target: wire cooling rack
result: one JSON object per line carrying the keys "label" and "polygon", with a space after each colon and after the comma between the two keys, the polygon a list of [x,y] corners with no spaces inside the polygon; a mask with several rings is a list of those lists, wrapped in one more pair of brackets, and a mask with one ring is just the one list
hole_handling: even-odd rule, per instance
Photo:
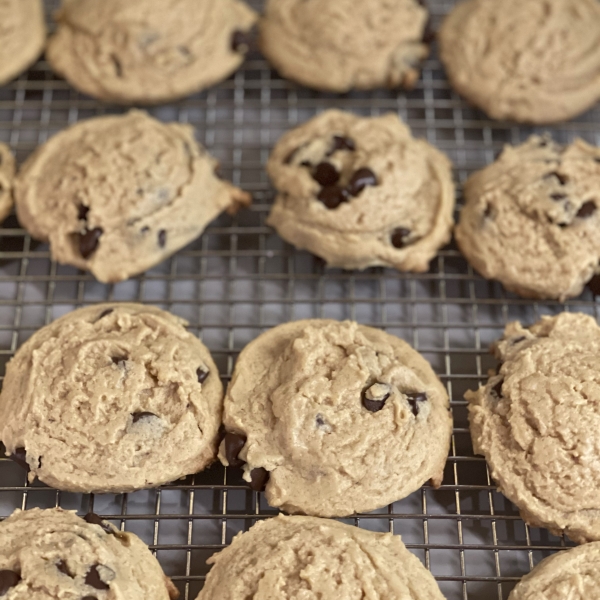
{"label": "wire cooling rack", "polygon": [[[487,349],[508,320],[518,319],[530,324],[542,315],[575,309],[597,316],[598,307],[589,292],[566,304],[527,302],[476,276],[453,244],[432,261],[429,272],[417,275],[376,268],[360,272],[325,270],[321,261],[286,245],[264,223],[274,194],[263,167],[271,147],[283,132],[326,108],[339,107],[370,116],[393,110],[409,123],[414,132],[447,153],[454,163],[456,180],[461,184],[471,172],[490,162],[505,143],[521,142],[535,129],[490,120],[452,93],[434,49],[413,92],[377,91],[336,95],[313,92],[279,78],[258,53],[251,54],[242,69],[221,85],[177,103],[150,110],[158,118],[192,123],[197,129],[199,138],[222,162],[224,175],[254,195],[254,206],[233,217],[223,216],[213,223],[202,237],[169,260],[137,278],[115,285],[102,285],[83,272],[51,262],[47,246],[36,244],[11,216],[0,230],[0,359],[3,365],[35,330],[76,307],[102,301],[130,300],[157,305],[184,317],[211,350],[226,384],[239,351],[264,329],[294,319],[315,317],[348,318],[384,329],[409,341],[430,360],[451,395],[455,427],[443,484],[437,491],[428,486],[383,510],[346,520],[362,528],[401,534],[405,543],[431,570],[448,600],[505,600],[517,580],[545,556],[566,546],[570,542],[524,525],[515,507],[494,489],[483,459],[472,454],[463,392],[478,385],[495,363]],[[205,472],[159,489],[120,495],[84,495],[58,492],[40,484],[28,485],[23,471],[0,451],[0,518],[19,508],[63,506],[84,513],[91,509],[145,539],[186,600],[195,600],[208,570],[205,561],[258,519],[275,514],[261,495],[249,490],[238,476],[217,465]],[[81,119],[123,110],[101,104],[74,91],[67,83],[54,77],[43,59],[18,79],[0,89],[0,140],[10,143],[20,162],[54,133]],[[578,119],[550,129],[558,141],[566,142],[578,136],[600,145],[600,110],[599,106]],[[452,6],[452,1],[428,0],[435,27]],[[55,2],[47,2],[49,15]]]}

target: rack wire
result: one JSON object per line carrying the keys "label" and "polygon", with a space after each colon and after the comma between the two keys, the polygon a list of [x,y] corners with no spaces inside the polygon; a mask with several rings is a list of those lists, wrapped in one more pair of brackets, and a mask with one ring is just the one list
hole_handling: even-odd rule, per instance
{"label": "rack wire", "polygon": [[[191,123],[197,128],[199,139],[222,163],[224,175],[254,195],[254,205],[234,217],[222,216],[202,236],[171,259],[132,280],[114,285],[99,284],[89,274],[51,262],[47,246],[36,243],[11,215],[0,230],[0,361],[3,365],[36,329],[78,306],[102,301],[125,300],[154,304],[182,316],[209,347],[227,384],[238,352],[264,329],[293,319],[317,317],[350,318],[403,337],[428,358],[450,393],[455,425],[443,486],[436,490],[428,486],[385,509],[345,520],[361,528],[397,533],[433,573],[448,600],[505,600],[516,581],[542,558],[569,545],[569,541],[524,525],[515,507],[496,491],[482,457],[473,456],[463,392],[478,385],[495,364],[487,349],[509,320],[536,321],[540,315],[575,309],[598,317],[598,305],[588,292],[566,304],[530,302],[509,294],[500,285],[477,277],[453,244],[442,250],[427,273],[415,275],[375,267],[359,273],[325,269],[320,260],[285,244],[265,223],[273,196],[263,166],[275,141],[285,131],[326,108],[339,107],[369,116],[393,110],[409,123],[415,135],[424,138],[451,156],[459,185],[472,172],[491,161],[505,143],[519,143],[537,129],[489,120],[451,91],[434,49],[414,90],[359,92],[339,96],[311,91],[279,78],[258,53],[252,53],[241,70],[222,84],[176,103],[150,110],[157,118]],[[194,600],[208,571],[205,560],[228,544],[236,533],[248,529],[256,520],[277,514],[258,493],[250,491],[237,475],[216,464],[207,471],[159,489],[119,495],[84,495],[58,492],[39,483],[27,484],[24,472],[5,457],[0,446],[0,518],[19,508],[63,506],[84,513],[91,509],[145,539],[186,600]],[[79,120],[123,109],[104,105],[74,91],[66,82],[55,77],[42,59],[26,73],[0,90],[0,140],[10,144],[20,162],[54,133]],[[556,139],[564,143],[578,136],[600,145],[600,106],[580,117],[551,130]],[[435,27],[454,2],[428,0]],[[56,2],[45,2],[49,17]],[[251,2],[259,10],[262,0]]]}

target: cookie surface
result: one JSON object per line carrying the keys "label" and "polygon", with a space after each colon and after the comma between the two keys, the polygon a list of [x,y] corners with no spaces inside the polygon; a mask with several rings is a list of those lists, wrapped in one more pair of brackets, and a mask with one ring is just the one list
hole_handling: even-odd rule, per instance
{"label": "cookie surface", "polygon": [[250,196],[214,175],[217,163],[195,139],[192,127],[175,123],[164,124],[139,111],[131,111],[125,115],[100,117],[81,122],[55,135],[32,155],[22,167],[15,183],[15,201],[19,221],[36,238],[49,242],[53,260],[88,270],[101,282],[117,282],[140,273],[159,263],[200,235],[208,223],[223,211],[233,211],[251,201]]}
{"label": "cookie surface", "polygon": [[545,317],[528,329],[515,322],[507,326],[502,339],[497,343],[495,353],[501,364],[499,374],[491,377],[485,386],[464,394],[469,403],[469,417],[474,451],[486,457],[492,476],[505,496],[518,506],[525,521],[534,526],[546,527],[558,535],[562,532],[578,543],[600,539],[600,469],[597,464],[600,440],[600,328],[592,317],[578,313],[562,313],[554,317]]}
{"label": "cookie surface", "polygon": [[47,59],[54,70],[82,92],[105,101],[127,104],[165,102],[191,94],[225,79],[241,65],[248,47],[248,32],[257,20],[257,15],[241,0],[159,0],[64,0],[57,15],[58,29],[48,42]]}
{"label": "cookie surface", "polygon": [[272,598],[314,600],[325,598],[348,600],[364,597],[384,600],[443,600],[443,596],[430,572],[424,568],[419,559],[406,549],[399,536],[388,533],[376,533],[334,521],[309,517],[280,515],[257,523],[247,532],[236,536],[231,545],[209,559],[209,563],[214,565],[197,600],[209,600],[215,598],[223,600],[264,600]]}
{"label": "cookie surface", "polygon": [[600,272],[600,196],[600,150],[579,139],[564,148],[547,137],[534,136],[518,147],[507,146],[496,162],[470,176],[464,187],[465,206],[462,210],[455,234],[458,245],[471,264],[485,277],[501,281],[508,289],[525,297],[565,299],[580,294],[586,282],[596,273]]}
{"label": "cookie surface", "polygon": [[371,266],[389,266],[404,271],[426,271],[439,248],[450,240],[455,199],[450,163],[446,156],[425,141],[413,138],[408,127],[393,113],[373,118],[365,118],[341,111],[326,111],[283,136],[276,145],[268,161],[267,170],[278,193],[267,223],[275,228],[281,237],[299,248],[308,250],[324,259],[330,266],[351,269],[361,269]]}
{"label": "cookie surface", "polygon": [[0,402],[0,438],[13,458],[28,469],[30,482],[37,477],[46,484],[62,490],[84,492],[122,492],[158,486],[199,471],[215,459],[221,418],[223,391],[217,368],[208,351],[198,338],[185,330],[183,320],[157,308],[136,304],[118,303],[95,305],[71,312],[35,333],[17,352],[7,366]]}
{"label": "cookie surface", "polygon": [[313,88],[338,92],[345,92],[351,89],[392,88],[402,86],[410,89],[419,77],[419,63],[427,57],[429,49],[424,40],[429,14],[420,0],[268,0],[260,24],[260,43],[262,52],[281,75]]}
{"label": "cookie surface", "polygon": [[10,149],[7,145],[0,143],[0,222],[4,220],[11,212],[13,205],[13,198],[12,191],[15,173],[15,160]]}
{"label": "cookie surface", "polygon": [[175,600],[179,594],[173,584],[164,574],[159,564],[145,544],[134,534],[120,531],[91,513],[85,520],[73,513],[59,508],[43,510],[35,508],[27,511],[17,510],[0,524],[0,594],[7,600],[56,600],[60,598],[74,598],[103,600],[110,598],[126,598],[130,600]]}
{"label": "cookie surface", "polygon": [[455,6],[444,21],[438,35],[441,58],[453,87],[468,100],[493,118],[532,123],[551,123],[569,119],[585,111],[600,99],[600,4],[595,0],[464,0]]}
{"label": "cookie surface", "polygon": [[268,478],[266,497],[269,504],[287,511],[323,516],[343,516],[373,510],[409,495],[430,478],[435,486],[441,483],[449,446],[452,424],[447,393],[427,361],[402,340],[385,332],[355,323],[316,319],[289,323],[271,329],[249,344],[239,356],[225,399],[224,423],[227,433],[220,447],[219,456],[224,465],[244,466],[244,478],[257,490]]}
{"label": "cookie surface", "polygon": [[0,57],[0,85],[3,85],[17,76],[35,62],[42,52],[45,44],[46,30],[42,0],[4,0],[0,5],[0,46],[2,50]]}
{"label": "cookie surface", "polygon": [[524,577],[511,593],[508,600],[597,600],[600,596],[600,572],[597,567],[600,562],[600,543],[594,542],[575,548],[558,552],[547,558],[537,565],[533,571]]}

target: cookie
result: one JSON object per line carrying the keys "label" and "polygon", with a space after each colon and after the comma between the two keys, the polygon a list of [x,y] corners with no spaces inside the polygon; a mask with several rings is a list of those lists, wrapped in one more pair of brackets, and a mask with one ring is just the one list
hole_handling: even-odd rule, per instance
{"label": "cookie", "polygon": [[208,223],[225,210],[235,212],[239,207],[250,203],[250,196],[215,175],[217,163],[195,139],[193,127],[176,123],[164,124],[135,109],[122,116],[99,117],[81,122],[55,135],[32,155],[21,168],[15,183],[15,201],[19,221],[35,238],[50,242],[52,259],[91,271],[100,282],[118,282],[140,273],[161,262],[200,235]]}
{"label": "cookie", "polygon": [[527,123],[554,123],[575,117],[595,104],[600,98],[600,3],[596,0],[464,0],[453,8],[443,23],[438,34],[441,58],[452,86],[470,102],[495,119],[507,119]]}
{"label": "cookie", "polygon": [[428,55],[428,12],[421,0],[267,0],[264,15],[260,22],[260,44],[263,54],[281,75],[312,88],[342,93],[354,89],[394,88],[399,87],[412,88],[419,76],[419,65]]}
{"label": "cookie", "polygon": [[219,450],[219,457],[225,465],[244,468],[244,478],[256,490],[262,489],[266,482],[266,498],[270,505],[288,512],[333,517],[374,510],[409,495],[430,479],[436,488],[441,483],[449,446],[452,424],[447,393],[426,360],[401,339],[379,330],[350,322],[317,319],[293,322],[278,326],[261,335],[244,349],[238,358],[225,400],[224,425],[227,432]]}
{"label": "cookie", "polygon": [[157,486],[200,471],[215,459],[222,411],[223,391],[217,368],[207,348],[193,335],[184,329],[185,321],[157,308],[138,304],[119,303],[94,305],[71,312],[39,330],[19,349],[7,365],[0,401],[0,436],[8,455],[28,470],[30,483],[37,477],[49,486],[72,492],[124,492]]}
{"label": "cookie", "polygon": [[170,580],[164,574],[159,564],[146,545],[134,534],[120,531],[91,512],[83,520],[73,512],[58,508],[43,510],[35,508],[27,511],[17,510],[0,524],[0,595],[10,600],[54,600],[58,598],[69,598],[85,600],[102,600],[112,598],[126,598],[130,600],[174,600],[180,595]]}
{"label": "cookie", "polygon": [[600,561],[600,543],[596,542],[556,553],[540,562],[533,571],[522,579],[509,596],[508,600],[588,600],[599,597],[598,592],[600,585],[600,572],[598,568]]}
{"label": "cookie", "polygon": [[15,161],[10,149],[7,145],[0,143],[0,223],[11,213],[13,205],[13,198],[12,191],[15,173]]}
{"label": "cookie", "polygon": [[3,0],[0,4],[0,46],[2,50],[0,57],[0,86],[5,84],[23,72],[37,60],[44,48],[46,37],[46,30],[42,0]]}
{"label": "cookie", "polygon": [[567,146],[556,144],[548,137],[533,136],[517,147],[507,146],[495,162],[470,177],[464,187],[465,202],[454,234],[460,249],[475,269],[487,278],[500,280],[509,290],[526,297],[564,300],[580,294],[586,282],[596,273],[600,272],[600,194],[600,149],[590,145],[579,139]]}
{"label": "cookie", "polygon": [[278,193],[267,223],[275,228],[281,237],[298,248],[306,249],[324,259],[329,266],[350,269],[363,269],[370,266],[388,266],[404,271],[426,271],[439,248],[450,241],[455,198],[450,163],[446,156],[425,141],[412,138],[409,128],[392,112],[381,117],[365,118],[337,110],[328,110],[284,135],[275,146],[266,167]]}
{"label": "cookie", "polygon": [[256,13],[240,0],[150,0],[64,0],[56,16],[58,23],[57,31],[49,40],[46,55],[53,70],[65,78],[77,89],[102,101],[126,104],[148,104],[166,102],[189,95],[225,79],[241,65],[248,50],[249,38],[248,33],[258,19]]}
{"label": "cookie", "polygon": [[209,559],[208,563],[214,565],[207,576],[205,585],[196,600],[238,600],[272,598],[284,600],[300,599],[307,600],[327,599],[348,600],[367,597],[372,600],[444,600],[432,575],[411,552],[406,549],[399,536],[388,533],[377,533],[334,521],[312,517],[286,516],[280,515],[257,523],[249,531],[236,536],[231,545]]}
{"label": "cookie", "polygon": [[495,345],[495,353],[500,363],[498,375],[492,375],[486,385],[464,394],[469,403],[469,419],[475,453],[485,455],[492,475],[502,493],[518,507],[524,520],[532,526],[546,527],[559,536],[562,532],[578,543],[600,539],[600,476],[598,468],[598,451],[600,440],[600,328],[592,317],[577,313],[563,313],[553,317],[544,317],[529,329],[516,322],[508,325],[501,340]]}

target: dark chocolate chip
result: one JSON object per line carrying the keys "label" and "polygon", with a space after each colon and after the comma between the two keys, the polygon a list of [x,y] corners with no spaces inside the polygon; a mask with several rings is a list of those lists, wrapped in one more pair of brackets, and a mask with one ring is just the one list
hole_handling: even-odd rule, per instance
{"label": "dark chocolate chip", "polygon": [[426,393],[416,392],[411,393],[406,393],[407,399],[412,409],[412,411],[415,417],[419,414],[419,402],[424,402],[428,399]]}
{"label": "dark chocolate chip", "polygon": [[148,412],[144,411],[142,412],[138,412],[132,413],[133,423],[137,423],[140,420],[144,418],[151,417],[157,417],[157,415],[151,412]]}
{"label": "dark chocolate chip", "polygon": [[354,151],[356,149],[354,140],[348,137],[335,135],[333,138],[332,146],[326,156],[330,156],[339,150],[343,150]]}
{"label": "dark chocolate chip", "polygon": [[407,240],[411,233],[411,229],[400,227],[392,231],[391,238],[390,238],[392,245],[396,248],[401,249],[407,245]]}
{"label": "dark chocolate chip", "polygon": [[226,459],[230,466],[235,468],[243,466],[246,462],[237,457],[244,446],[247,439],[245,435],[229,432],[225,434],[224,442]]}
{"label": "dark chocolate chip", "polygon": [[349,197],[347,190],[336,185],[327,187],[321,189],[317,197],[328,209],[335,209],[341,204],[348,201]]}
{"label": "dark chocolate chip", "polygon": [[26,448],[20,447],[15,449],[15,451],[10,455],[10,459],[11,459],[28,472],[30,471],[30,467],[27,461]]}
{"label": "dark chocolate chip", "polygon": [[391,393],[391,389],[389,385],[382,383],[376,383],[371,385],[362,392],[362,404],[367,410],[374,413],[382,410]]}
{"label": "dark chocolate chip", "polygon": [[323,420],[322,415],[318,414],[316,416],[316,423],[318,427],[323,427],[321,426],[325,425],[325,421]]}
{"label": "dark chocolate chip", "polygon": [[161,229],[158,233],[158,244],[160,248],[164,248],[166,243],[166,241],[167,233],[165,229]]}
{"label": "dark chocolate chip", "polygon": [[270,475],[268,471],[262,467],[258,467],[251,470],[250,474],[251,480],[249,484],[250,488],[255,491],[259,492],[264,491],[266,485],[269,479]]}
{"label": "dark chocolate chip", "polygon": [[97,319],[97,321],[114,312],[114,308],[110,308],[103,311],[100,314]]}
{"label": "dark chocolate chip", "polygon": [[335,185],[339,181],[340,175],[336,168],[331,163],[325,162],[320,162],[315,168],[311,176],[323,187],[327,187]]}
{"label": "dark chocolate chip", "polygon": [[358,196],[366,186],[376,186],[378,183],[376,176],[371,169],[365,167],[357,170],[352,176],[348,185],[348,192],[353,196]]}
{"label": "dark chocolate chip", "polygon": [[237,30],[233,32],[231,39],[231,47],[232,51],[237,52],[242,54],[246,54],[250,50],[251,44],[251,38],[248,32]]}
{"label": "dark chocolate chip", "polygon": [[0,596],[3,596],[7,594],[9,590],[17,585],[21,579],[19,574],[11,570],[0,570]]}
{"label": "dark chocolate chip", "polygon": [[552,193],[554,194],[550,194],[550,198],[555,201],[561,201],[567,198],[567,195],[562,193]]}
{"label": "dark chocolate chip", "polygon": [[98,564],[91,566],[85,578],[85,582],[87,585],[99,590],[109,590],[109,585],[104,582],[100,577],[98,569]]}
{"label": "dark chocolate chip", "polygon": [[114,364],[118,366],[127,361],[127,357],[125,356],[112,356],[111,359]]}
{"label": "dark chocolate chip", "polygon": [[92,512],[88,512],[84,517],[84,519],[87,523],[92,524],[98,525],[107,533],[112,535],[113,531],[106,522],[104,522],[100,516]]}
{"label": "dark chocolate chip", "polygon": [[579,218],[584,218],[582,219],[588,218],[596,212],[597,208],[596,203],[592,200],[587,201],[581,206],[576,215]]}
{"label": "dark chocolate chip", "polygon": [[492,393],[498,398],[502,398],[502,391],[503,379],[502,379],[496,383],[491,389]]}
{"label": "dark chocolate chip", "polygon": [[365,408],[369,411],[374,413],[379,411],[383,409],[385,402],[387,398],[383,400],[370,400],[363,396],[362,403]]}
{"label": "dark chocolate chip", "polygon": [[544,176],[545,179],[553,177],[555,177],[561,185],[565,185],[568,181],[568,177],[559,173],[555,171],[550,173],[549,173]]}
{"label": "dark chocolate chip", "polygon": [[600,296],[600,275],[595,275],[587,282],[587,286],[591,291],[594,296]]}
{"label": "dark chocolate chip", "polygon": [[97,227],[92,229],[86,229],[84,233],[79,235],[79,250],[82,257],[86,259],[90,257],[96,250],[101,236],[103,232],[102,228]]}
{"label": "dark chocolate chip", "polygon": [[83,205],[79,205],[78,208],[78,219],[81,220],[87,220],[87,215],[89,211],[90,210],[88,206]]}
{"label": "dark chocolate chip", "polygon": [[56,564],[58,570],[62,573],[72,578],[74,576],[73,575],[69,569],[67,563],[63,560],[59,560]]}
{"label": "dark chocolate chip", "polygon": [[205,371],[202,367],[199,367],[196,372],[198,381],[200,383],[204,383],[204,382],[207,378],[210,372],[209,371]]}

